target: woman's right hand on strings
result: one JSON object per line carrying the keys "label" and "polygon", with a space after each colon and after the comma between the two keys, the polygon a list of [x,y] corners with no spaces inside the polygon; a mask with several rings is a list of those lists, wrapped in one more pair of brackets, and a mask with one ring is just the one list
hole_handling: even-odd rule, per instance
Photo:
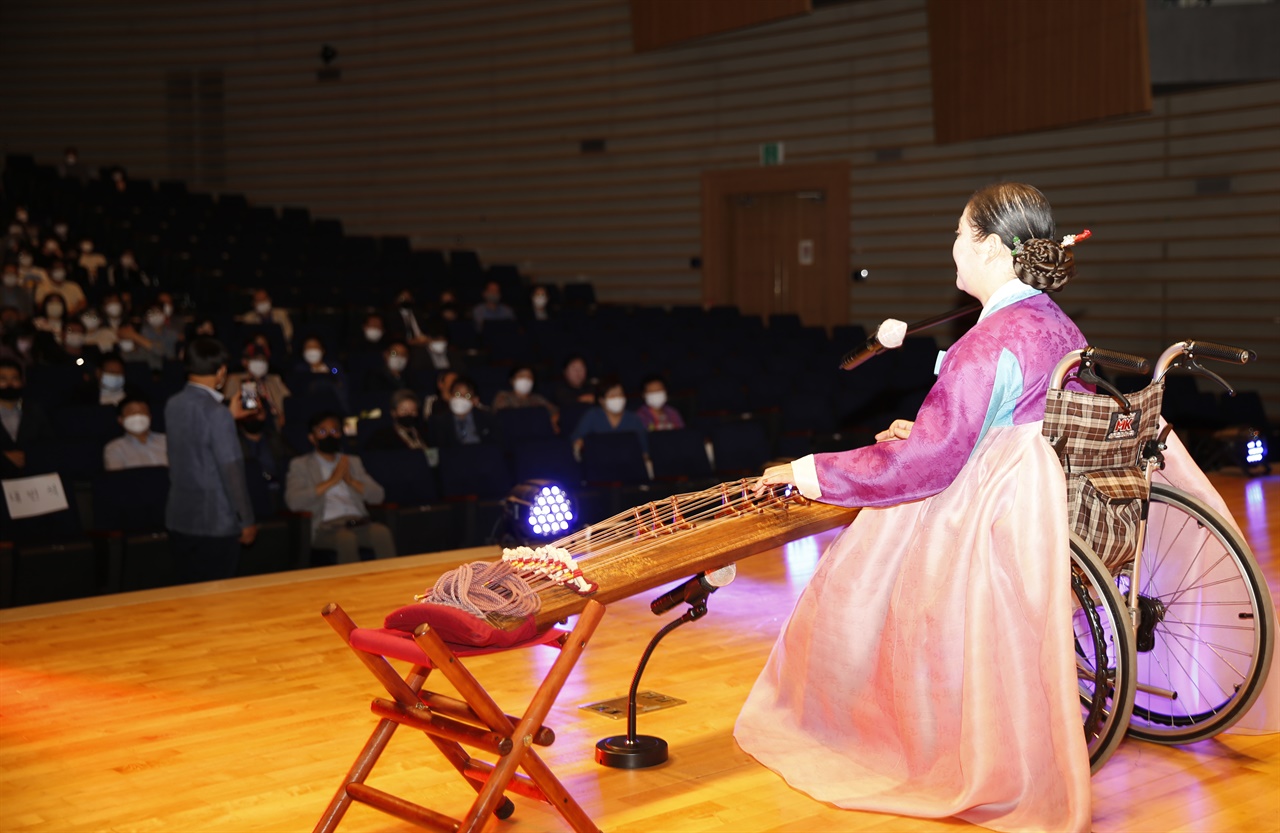
{"label": "woman's right hand on strings", "polygon": [[907,439],[910,435],[914,424],[911,420],[898,419],[893,421],[888,428],[880,432],[875,435],[875,441],[878,443],[882,442]]}
{"label": "woman's right hand on strings", "polygon": [[762,477],[758,480],[753,489],[754,495],[758,497],[771,488],[789,485],[795,486],[795,476],[790,463],[767,468]]}

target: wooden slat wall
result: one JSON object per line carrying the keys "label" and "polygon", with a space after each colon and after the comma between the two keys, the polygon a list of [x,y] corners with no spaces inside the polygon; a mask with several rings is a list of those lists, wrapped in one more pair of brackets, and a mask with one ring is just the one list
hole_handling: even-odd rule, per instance
{"label": "wooden slat wall", "polygon": [[[890,315],[914,321],[954,303],[949,249],[953,225],[968,193],[990,180],[1015,177],[1040,185],[1054,203],[1063,229],[1090,226],[1097,236],[1079,251],[1080,277],[1060,298],[1093,341],[1153,356],[1168,341],[1186,336],[1246,343],[1265,360],[1230,374],[1242,387],[1262,389],[1273,417],[1280,414],[1280,84],[1274,82],[1157,97],[1151,114],[1005,138],[941,145],[934,143],[926,0],[875,0],[821,8],[803,17],[652,53],[632,53],[628,0],[397,3],[306,0],[147,3],[107,9],[92,0],[45,0],[6,6],[0,50],[5,150],[31,152],[51,163],[72,142],[89,163],[121,162],[136,176],[163,177],[171,172],[164,79],[174,70],[223,71],[225,186],[259,203],[308,205],[316,216],[340,216],[350,232],[410,234],[418,247],[476,248],[487,262],[515,262],[541,280],[593,279],[603,300],[695,304],[699,298],[699,176],[704,169],[754,165],[760,141],[785,141],[788,161],[846,160],[851,164],[852,263],[872,274],[851,293],[851,320],[871,325]],[[315,77],[323,41],[338,47],[342,81],[322,84]],[[606,138],[606,153],[581,155],[579,140]]]}
{"label": "wooden slat wall", "polygon": [[1149,113],[1152,104],[1145,0],[971,0],[959,4],[949,0],[928,0],[935,138],[944,143],[1057,128],[1113,116]]}
{"label": "wooden slat wall", "polygon": [[668,0],[630,0],[632,39],[637,52],[657,49],[696,39],[784,19],[811,11],[811,0],[735,0],[731,2],[672,2]]}

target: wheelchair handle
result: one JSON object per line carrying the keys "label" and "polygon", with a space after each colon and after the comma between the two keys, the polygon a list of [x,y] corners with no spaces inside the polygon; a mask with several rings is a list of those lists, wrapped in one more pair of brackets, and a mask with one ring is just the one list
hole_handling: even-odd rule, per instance
{"label": "wheelchair handle", "polygon": [[1144,374],[1150,371],[1150,363],[1146,358],[1130,354],[1093,347],[1088,347],[1084,349],[1071,351],[1058,363],[1051,376],[1049,385],[1050,389],[1062,389],[1068,373],[1083,361]]}
{"label": "wheelchair handle", "polygon": [[1175,343],[1165,350],[1157,360],[1154,378],[1159,381],[1185,354],[1193,364],[1196,358],[1200,357],[1242,365],[1257,360],[1257,354],[1253,350],[1203,341],[1189,340]]}

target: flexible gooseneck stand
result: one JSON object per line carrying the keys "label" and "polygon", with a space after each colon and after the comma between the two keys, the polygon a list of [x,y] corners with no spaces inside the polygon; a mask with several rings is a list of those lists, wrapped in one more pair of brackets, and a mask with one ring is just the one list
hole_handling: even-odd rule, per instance
{"label": "flexible gooseneck stand", "polygon": [[627,734],[607,737],[596,744],[596,760],[599,764],[610,767],[632,769],[652,767],[668,760],[668,743],[660,737],[636,734],[637,706],[636,701],[640,680],[649,659],[659,642],[668,634],[683,624],[697,620],[708,613],[706,593],[689,601],[689,610],[659,630],[646,647],[633,677],[629,693],[627,720]]}

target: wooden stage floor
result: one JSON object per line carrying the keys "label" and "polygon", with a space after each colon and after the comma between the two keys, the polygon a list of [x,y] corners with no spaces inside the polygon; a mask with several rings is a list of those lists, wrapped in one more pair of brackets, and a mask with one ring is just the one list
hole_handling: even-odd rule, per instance
{"label": "wooden stage floor", "polygon": [[[325,602],[338,601],[359,624],[374,625],[456,562],[495,555],[488,549],[398,559],[0,611],[0,831],[295,831],[311,829],[376,722],[367,705],[381,689],[318,615]],[[640,716],[640,731],[669,741],[672,759],[661,767],[637,771],[604,769],[592,760],[597,739],[625,732],[625,723],[582,711],[578,705],[623,695],[644,644],[664,621],[648,613],[649,594],[613,604],[548,721],[559,738],[543,755],[599,826],[606,831],[923,831],[967,827],[963,822],[909,819],[835,809],[806,798],[741,752],[732,739],[732,724],[795,598],[817,561],[830,532],[742,562],[737,582],[711,598],[709,617],[675,631],[654,654],[643,687],[686,700],[687,705]],[[1178,749],[1128,740],[1094,781],[1094,831],[1280,831],[1280,737],[1231,734]],[[474,795],[419,733],[399,731],[369,783],[460,816]],[[1277,593],[1280,476],[1252,479],[1220,474],[1213,478],[1243,525]],[[555,652],[538,649],[467,661],[507,709],[521,709]],[[495,829],[512,833],[568,830],[546,806],[515,796],[516,814]],[[357,805],[339,829],[354,832],[417,829]]]}

